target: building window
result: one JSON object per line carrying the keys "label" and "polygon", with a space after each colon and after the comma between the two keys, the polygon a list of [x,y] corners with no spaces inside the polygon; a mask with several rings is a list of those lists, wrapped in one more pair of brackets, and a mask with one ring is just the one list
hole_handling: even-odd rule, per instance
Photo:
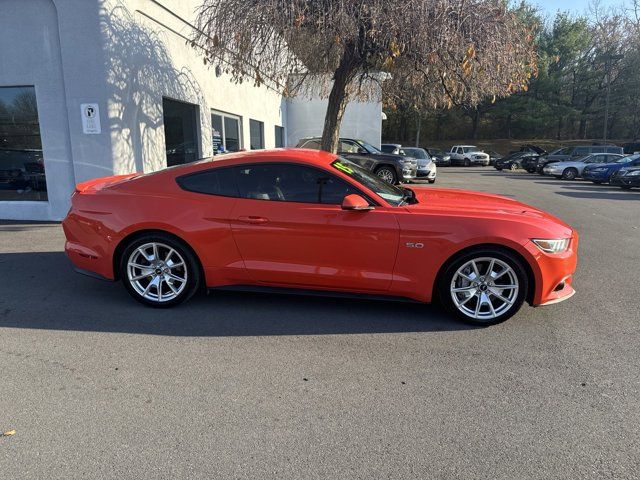
{"label": "building window", "polygon": [[264,149],[264,123],[256,120],[250,119],[250,149]]}
{"label": "building window", "polygon": [[198,114],[198,106],[184,102],[163,98],[163,110],[165,141],[167,161],[167,166],[172,166],[195,161],[199,159],[198,142],[198,130],[197,126]]}
{"label": "building window", "polygon": [[0,87],[0,200],[47,201],[47,190],[35,90],[34,86],[21,86],[17,87]]}
{"label": "building window", "polygon": [[284,127],[278,126],[276,124],[275,129],[275,147],[278,148],[283,148],[285,144],[284,137]]}
{"label": "building window", "polygon": [[219,153],[228,152],[236,152],[240,150],[242,145],[241,138],[241,117],[234,115],[215,111],[211,113],[212,133],[212,142],[214,155]]}

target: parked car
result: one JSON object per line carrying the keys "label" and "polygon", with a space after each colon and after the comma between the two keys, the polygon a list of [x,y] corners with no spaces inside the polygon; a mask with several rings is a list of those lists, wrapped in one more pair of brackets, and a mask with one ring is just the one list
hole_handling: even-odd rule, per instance
{"label": "parked car", "polygon": [[640,187],[640,166],[635,165],[622,168],[614,172],[610,178],[610,185],[622,187],[620,188],[627,190],[633,187]]}
{"label": "parked car", "polygon": [[640,166],[640,154],[636,154],[620,158],[612,163],[588,165],[585,168],[582,173],[582,179],[589,180],[596,184],[600,184],[608,182],[613,174],[622,168],[637,166]]}
{"label": "parked car", "polygon": [[450,166],[451,162],[449,153],[437,148],[426,148],[426,150],[434,161],[437,166]]}
{"label": "parked car", "polygon": [[381,144],[381,146],[380,150],[384,153],[394,154],[399,155],[405,155],[405,153],[402,148],[402,144],[394,144],[384,143],[386,144]]}
{"label": "parked car", "polygon": [[510,170],[514,171],[518,169],[523,168],[523,162],[527,159],[531,159],[537,161],[539,155],[531,151],[519,151],[510,154],[496,161],[494,168],[499,171],[504,170]]}
{"label": "parked car", "polygon": [[404,147],[403,150],[406,155],[416,159],[418,163],[417,168],[417,179],[427,179],[430,184],[435,183],[437,175],[437,168],[435,163],[425,149],[414,147]]}
{"label": "parked car", "polygon": [[623,154],[623,148],[615,145],[579,145],[577,146],[573,146],[561,148],[546,156],[540,157],[537,167],[537,172],[543,174],[544,167],[549,163],[569,161],[577,160],[592,154],[600,153]]}
{"label": "parked car", "polygon": [[565,162],[555,162],[547,164],[543,170],[544,174],[567,180],[574,180],[582,175],[583,170],[589,165],[611,163],[624,157],[618,154],[592,154],[575,161]]}
{"label": "parked car", "polygon": [[323,151],[293,150],[262,150],[229,154],[216,161],[206,160],[149,173],[97,178],[77,185],[63,227],[66,238],[65,251],[78,271],[110,280],[121,280],[130,295],[145,306],[172,307],[192,297],[200,289],[241,289],[303,293],[312,289],[328,295],[381,295],[427,303],[437,298],[450,313],[468,322],[483,325],[499,323],[514,315],[525,301],[533,305],[553,304],[569,298],[575,293],[571,283],[577,262],[578,235],[571,227],[546,212],[499,195],[450,189],[412,189],[390,185],[352,161]]}
{"label": "parked car", "polygon": [[[365,141],[346,138],[340,138],[339,149],[339,154],[344,157],[350,159],[361,166],[373,172],[389,184],[396,184],[413,180],[417,177],[417,160],[413,158],[402,155],[386,154]],[[320,150],[320,137],[309,138],[301,139],[296,147],[300,148],[307,148]]]}
{"label": "parked car", "polygon": [[496,161],[501,159],[504,156],[495,151],[488,151],[490,152],[486,152],[489,156],[489,165],[495,165]]}
{"label": "parked car", "polygon": [[488,154],[481,151],[476,146],[468,145],[454,145],[450,151],[451,165],[461,165],[466,166],[477,165],[488,166],[490,159]]}

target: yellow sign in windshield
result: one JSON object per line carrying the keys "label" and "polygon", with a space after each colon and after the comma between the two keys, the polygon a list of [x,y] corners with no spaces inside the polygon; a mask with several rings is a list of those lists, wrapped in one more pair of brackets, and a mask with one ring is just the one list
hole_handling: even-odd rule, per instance
{"label": "yellow sign in windshield", "polygon": [[335,168],[339,169],[340,170],[349,175],[353,174],[353,170],[351,168],[344,164],[339,162],[335,162],[334,164]]}

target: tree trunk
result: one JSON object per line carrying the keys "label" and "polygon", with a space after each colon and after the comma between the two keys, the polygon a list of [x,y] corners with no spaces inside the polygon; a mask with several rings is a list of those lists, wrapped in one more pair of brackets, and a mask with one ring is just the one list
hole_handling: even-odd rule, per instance
{"label": "tree trunk", "polygon": [[478,130],[480,119],[480,115],[479,110],[475,109],[472,116],[472,131],[471,138],[475,141],[477,138]]}
{"label": "tree trunk", "polygon": [[347,47],[343,55],[340,64],[334,73],[333,80],[333,85],[329,96],[321,143],[321,149],[333,153],[337,153],[338,149],[340,128],[346,106],[348,102],[347,93],[347,87],[353,78],[355,70],[353,66],[352,58]]}
{"label": "tree trunk", "polygon": [[420,112],[418,112],[417,117],[417,124],[415,142],[415,147],[419,147],[420,145],[421,122],[421,117]]}

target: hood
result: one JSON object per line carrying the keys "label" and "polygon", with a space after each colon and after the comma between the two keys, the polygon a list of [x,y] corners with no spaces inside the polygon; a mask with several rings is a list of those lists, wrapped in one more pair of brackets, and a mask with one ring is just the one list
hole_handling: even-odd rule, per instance
{"label": "hood", "polygon": [[482,218],[491,217],[510,217],[520,219],[525,218],[532,222],[541,226],[547,221],[551,222],[560,227],[563,235],[570,236],[572,232],[571,227],[561,220],[548,213],[531,206],[509,198],[498,195],[466,190],[449,189],[415,188],[414,190],[419,203],[414,205],[408,205],[406,209],[417,212],[428,211]]}
{"label": "hood", "polygon": [[364,159],[371,158],[378,160],[393,162],[397,162],[401,160],[411,160],[417,162],[414,157],[394,154],[378,153],[358,154],[354,153],[341,154],[347,158],[352,157],[356,157]]}

